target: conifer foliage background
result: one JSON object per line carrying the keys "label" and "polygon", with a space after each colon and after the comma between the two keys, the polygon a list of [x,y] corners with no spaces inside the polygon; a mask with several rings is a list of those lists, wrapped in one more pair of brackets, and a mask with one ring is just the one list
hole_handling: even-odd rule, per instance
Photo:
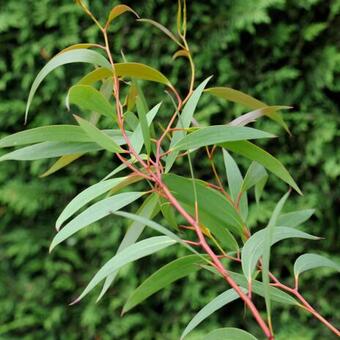
{"label": "conifer foliage background", "polygon": [[[93,157],[87,157],[50,177],[39,178],[49,165],[46,161],[29,163],[7,162],[0,167],[0,339],[82,339],[98,337],[102,339],[177,339],[182,327],[201,306],[212,298],[207,281],[189,278],[160,293],[141,307],[120,319],[120,307],[131,290],[145,277],[174,256],[172,249],[163,252],[164,258],[141,260],[138,266],[126,268],[122,273],[124,280],[118,281],[101,303],[96,305],[94,295],[77,306],[67,307],[68,303],[96,270],[110,257],[124,227],[112,218],[83,232],[51,255],[47,255],[55,219],[63,207],[77,192],[105,176],[112,166],[112,160],[102,154]],[[304,197],[295,197],[294,209],[312,206],[316,209],[314,220],[304,227],[311,233],[324,235],[327,239],[317,245],[335,255],[339,244],[337,209],[339,205],[340,148],[336,141],[339,136],[340,104],[340,1],[306,0],[211,0],[188,2],[189,12],[188,34],[198,71],[197,79],[213,74],[215,84],[237,88],[266,102],[294,106],[285,116],[293,133],[291,137],[282,131],[271,151],[290,169],[304,192]],[[61,49],[78,41],[93,42],[97,37],[97,30],[74,3],[68,0],[8,1],[0,0],[0,132],[3,136],[23,129],[25,102],[32,79],[46,62]],[[171,57],[176,47],[154,28],[134,21],[133,17],[125,16],[112,24],[114,50],[119,54],[121,47],[130,61],[149,61],[176,82],[186,86],[185,62],[180,60],[173,63]],[[66,90],[85,70],[78,66],[59,69],[45,81],[33,103],[28,127],[72,121],[64,105]],[[338,320],[340,307],[333,297],[338,293],[336,279],[326,271],[305,273],[304,284],[308,285],[309,297],[329,319]],[[280,323],[279,338],[302,339],[319,339],[331,336],[316,322],[309,320],[304,329],[299,322],[306,317],[279,308],[275,314]],[[156,19],[170,27],[175,26],[176,3],[164,0],[125,1],[143,17]],[[203,97],[197,117],[200,121],[220,123],[241,112],[242,108]],[[234,324],[233,316],[244,311],[231,304],[226,312],[214,315],[200,327],[201,331]],[[259,208],[252,206],[253,226],[269,218],[271,205],[265,203]],[[117,2],[94,0],[88,2],[98,17],[103,16]],[[281,263],[281,276],[286,276],[291,260],[283,246],[275,255]],[[282,192],[281,184],[271,179],[266,195],[274,202]],[[303,253],[303,242],[287,241],[286,250]],[[203,178],[206,165],[197,159]],[[275,125],[268,128],[275,132]]]}

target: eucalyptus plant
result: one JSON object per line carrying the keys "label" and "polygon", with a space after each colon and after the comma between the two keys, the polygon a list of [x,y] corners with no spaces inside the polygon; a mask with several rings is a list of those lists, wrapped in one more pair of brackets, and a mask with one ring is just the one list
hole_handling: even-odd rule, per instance
{"label": "eucalyptus plant", "polygon": [[[114,256],[100,268],[73,304],[79,302],[97,286],[102,283],[99,301],[114,282],[118,272],[125,265],[169,247],[184,247],[188,254],[177,258],[162,267],[137,287],[126,301],[122,313],[126,313],[152,295],[176,281],[200,270],[209,272],[211,276],[224,282],[226,290],[201,309],[188,324],[181,335],[182,340],[211,314],[234,300],[240,299],[255,320],[267,339],[274,339],[274,328],[271,317],[273,302],[303,309],[317,319],[339,337],[340,332],[306,301],[299,289],[299,278],[304,271],[320,267],[327,267],[340,271],[340,265],[318,254],[307,253],[298,257],[293,265],[294,277],[292,286],[284,283],[270,271],[271,247],[283,239],[298,238],[317,241],[321,239],[296,228],[313,216],[313,208],[282,213],[291,190],[302,194],[294,179],[279,160],[252,141],[259,139],[274,138],[273,134],[248,126],[259,119],[271,119],[290,133],[281,113],[287,106],[272,106],[232,88],[211,86],[212,80],[209,76],[197,86],[194,60],[186,38],[187,28],[187,10],[185,1],[178,1],[177,32],[173,32],[156,21],[142,18],[129,6],[117,5],[110,12],[103,26],[82,0],[76,2],[94,22],[104,39],[99,43],[81,43],[67,47],[50,60],[35,78],[29,94],[25,116],[27,121],[30,106],[38,88],[48,74],[62,65],[73,63],[87,63],[93,66],[92,71],[84,75],[67,93],[66,106],[76,105],[85,117],[74,115],[76,124],[43,126],[16,133],[0,139],[0,148],[16,147],[16,149],[1,156],[0,161],[59,158],[43,175],[50,175],[74,162],[85,155],[104,150],[121,163],[104,178],[81,192],[69,202],[56,221],[56,234],[51,243],[50,251],[86,227],[110,215],[131,221],[129,227]],[[108,33],[111,23],[122,14],[134,15],[141,24],[155,25],[178,49],[172,59],[186,58],[191,73],[187,93],[182,96],[174,84],[162,73],[149,65],[128,61],[125,55],[112,55]],[[276,176],[290,187],[277,204],[267,225],[255,232],[251,230],[248,220],[248,192],[253,190],[258,205],[270,174]],[[213,96],[242,105],[251,111],[223,125],[201,126],[195,118],[196,108],[201,96]],[[256,339],[253,335],[241,329],[228,327],[217,329],[206,335],[203,339]],[[153,82],[154,86],[165,88],[164,94],[159,103],[151,107],[144,93],[141,81]],[[203,180],[195,177],[195,165],[192,159],[194,152],[207,159],[211,168],[211,179]],[[243,176],[232,154],[237,154],[250,160],[251,164]],[[186,177],[176,173],[177,160],[187,164],[190,175]],[[264,298],[266,310],[261,313],[253,298],[255,294]],[[154,230],[159,236],[140,239],[146,227]],[[216,160],[218,153],[224,160],[223,176]],[[101,120],[110,121],[111,129],[100,129]],[[126,209],[132,203],[132,209],[139,205],[136,211]],[[238,271],[229,270],[231,262]]]}

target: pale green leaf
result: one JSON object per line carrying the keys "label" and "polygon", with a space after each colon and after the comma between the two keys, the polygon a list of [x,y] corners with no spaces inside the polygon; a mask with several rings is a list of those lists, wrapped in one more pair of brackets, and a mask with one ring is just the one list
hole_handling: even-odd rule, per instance
{"label": "pale green leaf", "polygon": [[248,169],[243,182],[242,184],[241,191],[244,192],[248,190],[252,187],[254,186],[268,176],[267,172],[264,167],[260,164],[254,161],[253,161]]}
{"label": "pale green leaf", "polygon": [[229,327],[227,328],[223,328],[217,329],[213,331],[206,335],[204,339],[207,340],[256,340],[258,339],[251,334],[241,329]]}
{"label": "pale green leaf", "polygon": [[285,226],[294,227],[300,225],[306,221],[314,214],[315,210],[313,209],[306,209],[304,210],[294,211],[280,215],[278,218],[277,224],[281,226]]}
{"label": "pale green leaf", "polygon": [[136,98],[136,103],[137,111],[141,128],[145,147],[146,149],[147,154],[150,155],[151,149],[150,131],[149,128],[146,116],[147,113],[140,97],[138,95]]}

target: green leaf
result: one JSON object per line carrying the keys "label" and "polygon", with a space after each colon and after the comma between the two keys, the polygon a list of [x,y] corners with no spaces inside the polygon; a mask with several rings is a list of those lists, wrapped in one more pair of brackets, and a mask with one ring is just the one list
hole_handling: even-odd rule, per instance
{"label": "green leaf", "polygon": [[166,236],[156,236],[143,240],[131,245],[118,253],[107,262],[96,274],[91,280],[85,289],[82,293],[72,304],[79,302],[82,298],[88,294],[95,286],[109,275],[114,272],[118,270],[125,265],[139,259],[152,254],[170,246],[176,243],[176,241]]}
{"label": "green leaf", "polygon": [[248,141],[239,141],[237,142],[231,142],[223,143],[222,146],[230,151],[237,153],[251,160],[256,161],[292,187],[300,194],[303,195],[294,180],[286,169],[280,161],[264,150],[259,147]]}
{"label": "green leaf", "polygon": [[100,130],[94,125],[88,121],[78,116],[74,115],[75,118],[80,126],[84,131],[91,139],[91,140],[99,145],[103,148],[111,152],[119,153],[123,152],[123,151],[117,143],[110,137],[106,134]]}
{"label": "green leaf", "polygon": [[[200,310],[188,324],[184,330],[180,338],[182,340],[193,330],[202,322],[206,319],[212,314],[226,305],[231,302],[237,300],[239,296],[234,289],[231,288],[217,296]],[[245,289],[241,289],[246,293],[247,292]],[[223,337],[219,339],[224,339]]]}
{"label": "green leaf", "polygon": [[113,119],[115,122],[117,119],[115,113],[115,109],[113,105],[109,103],[109,102],[102,93],[91,86],[85,85],[75,85],[70,88],[66,100],[66,105],[69,110],[69,104],[76,104],[80,109],[86,110],[93,111]]}
{"label": "green leaf", "polygon": [[48,62],[38,74],[33,83],[29,94],[26,107],[25,120],[27,120],[29,109],[30,106],[37,89],[46,76],[55,69],[60,66],[66,64],[80,62],[89,63],[107,68],[111,68],[109,61],[99,53],[91,50],[83,49],[77,49],[75,50],[71,50],[57,55]]}
{"label": "green leaf", "polygon": [[172,149],[183,150],[194,149],[199,148],[205,146],[219,144],[227,142],[239,141],[243,140],[263,138],[271,138],[275,136],[267,132],[251,128],[245,127],[233,127],[225,125],[218,125],[216,126],[211,126],[199,129],[191,133],[180,140],[174,145]]}
{"label": "green leaf", "polygon": [[56,229],[59,230],[63,223],[74,214],[87,204],[96,198],[107,192],[120,183],[128,177],[122,177],[118,178],[111,179],[97,183],[87,188],[81,192],[70,201],[59,216],[56,222]]}
{"label": "green leaf", "polygon": [[142,101],[139,96],[137,96],[136,101],[137,112],[138,114],[139,120],[141,127],[144,143],[146,150],[147,154],[150,155],[151,150],[151,146],[150,133],[148,124],[146,116],[147,113],[142,102]]}
{"label": "green leaf", "polygon": [[[241,189],[243,178],[241,173],[235,161],[226,150],[222,149],[223,153],[224,164],[225,166],[230,194],[232,199],[235,204],[238,200],[238,198],[241,193]],[[248,213],[248,204],[247,195],[248,194],[244,193],[241,198],[239,204],[240,209],[243,220],[246,220]]]}
{"label": "green leaf", "polygon": [[196,255],[189,255],[177,259],[173,261],[162,267],[150,276],[138,287],[134,290],[125,304],[123,308],[123,313],[125,313],[133,308],[139,304],[152,295],[178,280],[185,277],[194,272],[201,269],[199,265],[206,262]]}
{"label": "green leaf", "polygon": [[314,214],[315,210],[313,209],[306,209],[304,210],[294,211],[280,215],[278,218],[277,224],[281,226],[285,226],[294,227],[300,225],[306,221]]}
{"label": "green leaf", "polygon": [[256,340],[258,339],[251,334],[241,329],[229,327],[227,328],[222,328],[214,330],[204,337],[205,340]]}
{"label": "green leaf", "polygon": [[160,196],[159,197],[159,203],[160,209],[164,218],[169,224],[172,228],[177,229],[178,227],[174,210],[170,202]]}
{"label": "green leaf", "polygon": [[303,272],[308,270],[317,268],[322,267],[326,267],[331,268],[339,272],[340,272],[340,265],[329,259],[320,255],[308,253],[309,254],[304,254],[298,257],[294,265],[294,276],[297,278]]}
{"label": "green leaf", "polygon": [[40,178],[46,177],[56,172],[70,164],[76,160],[83,156],[83,154],[78,154],[72,154],[63,156],[58,159],[49,169],[39,176]]}
{"label": "green leaf", "polygon": [[[129,227],[126,233],[117,250],[117,254],[129,246],[135,243],[142,233],[145,227],[145,223],[138,221],[133,221]],[[136,214],[149,219],[156,215],[158,212],[157,204],[158,200],[156,193],[149,195],[138,210]],[[102,298],[109,288],[113,282],[119,271],[115,271],[108,276],[105,280],[103,287],[100,294],[97,299],[97,302]]]}
{"label": "green leaf", "polygon": [[146,19],[142,18],[143,19],[139,19],[136,21],[149,23],[152,25],[156,27],[160,30],[165,34],[177,44],[183,47],[183,46],[179,41],[177,37],[167,28],[161,24],[155,21],[150,19]]}
{"label": "green leaf", "polygon": [[[180,115],[177,123],[176,128],[181,129],[185,129],[189,127],[191,123],[193,116],[200,98],[204,89],[211,77],[209,77],[200,84],[194,91],[185,105]],[[177,158],[179,151],[173,151],[166,159],[165,172],[168,173]],[[186,135],[186,131],[175,131],[173,134],[170,145],[170,149],[181,139]]]}
{"label": "green leaf", "polygon": [[65,225],[56,235],[53,239],[50,248],[50,252],[59,244],[80,230],[89,225],[103,218],[128,205],[136,200],[145,194],[145,192],[126,192],[102,200],[92,205],[85,210]]}
{"label": "green leaf", "polygon": [[137,18],[139,17],[137,13],[131,8],[129,6],[122,4],[118,5],[116,5],[110,12],[108,19],[105,26],[108,27],[113,20],[117,17],[121,15],[126,12],[130,12],[134,14]]}
{"label": "green leaf", "polygon": [[[233,250],[238,250],[238,244],[230,232],[231,232],[237,235],[242,235],[242,227],[244,223],[236,210],[226,198],[220,193],[208,187],[206,182],[199,180],[195,180],[195,185],[197,193],[198,202],[199,220],[202,225],[210,230],[226,248]],[[167,174],[162,177],[164,182],[176,198],[189,213],[193,215],[195,214],[195,201],[193,191],[192,180],[187,178],[171,174]]]}
{"label": "green leaf", "polygon": [[264,177],[261,180],[255,184],[255,197],[256,203],[259,203],[261,197],[265,186],[267,182],[269,176],[268,175]]}
{"label": "green leaf", "polygon": [[262,178],[266,178],[269,176],[268,175],[264,167],[260,164],[254,161],[253,161],[248,169],[243,182],[242,184],[241,191],[244,192],[250,189],[250,188],[258,183],[264,179]]}
{"label": "green leaf", "polygon": [[49,141],[70,142],[89,142],[90,140],[88,137],[80,127],[75,125],[51,125],[49,126],[44,126],[27,130],[12,134],[1,139],[0,142],[0,148],[13,147],[17,146],[37,143]]}
{"label": "green leaf", "polygon": [[78,81],[77,85],[91,85],[96,82],[101,80],[106,79],[113,76],[113,73],[111,68],[109,69],[105,67],[99,67],[85,75],[85,76]]}

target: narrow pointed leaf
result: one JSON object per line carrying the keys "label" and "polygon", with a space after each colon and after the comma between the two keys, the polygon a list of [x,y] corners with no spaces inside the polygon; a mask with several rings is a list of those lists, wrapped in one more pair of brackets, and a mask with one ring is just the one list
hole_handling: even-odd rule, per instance
{"label": "narrow pointed leaf", "polygon": [[303,272],[308,270],[317,268],[324,267],[330,268],[340,272],[340,264],[337,263],[327,258],[317,254],[313,254],[309,253],[310,254],[304,254],[298,257],[294,265],[294,275],[296,278]]}
{"label": "narrow pointed leaf", "polygon": [[57,234],[52,241],[50,248],[50,252],[59,244],[80,230],[89,225],[103,218],[128,205],[136,200],[145,194],[144,192],[125,192],[102,200],[94,204],[85,210],[65,225]]}
{"label": "narrow pointed leaf", "polygon": [[105,67],[99,67],[85,75],[85,76],[78,81],[77,85],[91,85],[96,82],[101,80],[106,79],[113,76],[113,73],[111,67],[110,69]]}
{"label": "narrow pointed leaf", "polygon": [[[264,244],[266,229],[263,229],[253,234],[249,239],[248,239],[243,248],[241,257],[242,259],[242,270],[244,274],[248,281],[251,281],[252,276],[256,268],[257,263],[260,258],[263,254]],[[290,238],[300,238],[313,240],[317,240],[320,238],[301,231],[297,229],[283,226],[276,226],[273,231],[273,236],[271,245],[273,245],[280,241]]]}
{"label": "narrow pointed leaf", "polygon": [[[131,224],[117,250],[117,254],[123,250],[136,242],[144,230],[145,226],[145,223],[138,221],[133,221]],[[149,219],[156,215],[158,213],[157,204],[158,198],[156,194],[151,194],[143,203],[141,207],[138,209],[137,214],[146,218]],[[100,294],[97,299],[97,302],[102,298],[112,284],[118,274],[118,270],[108,275],[106,279]]]}
{"label": "narrow pointed leaf", "polygon": [[[238,299],[239,297],[235,290],[231,288],[216,297],[201,309],[194,317],[189,323],[184,330],[180,338],[182,340],[202,322],[206,319],[212,314],[223,307],[229,303],[234,301]],[[241,289],[246,293],[247,292],[245,289]],[[224,339],[223,337],[219,339]]]}
{"label": "narrow pointed leaf", "polygon": [[268,180],[268,173],[267,176],[263,177],[260,181],[255,184],[255,198],[257,205],[259,202],[261,197],[265,186]]}
{"label": "narrow pointed leaf", "polygon": [[172,239],[166,236],[156,236],[143,240],[131,245],[123,250],[117,254],[106,263],[96,274],[89,283],[85,289],[82,293],[72,304],[78,302],[85,296],[99,283],[112,273],[116,271],[125,265],[132,262],[144,257],[152,254],[170,246],[175,244],[177,242]]}
{"label": "narrow pointed leaf", "polygon": [[64,53],[68,51],[80,49],[84,49],[95,48],[99,46],[97,44],[89,43],[77,43],[79,44],[74,44],[65,48],[58,53],[58,55]]}
{"label": "narrow pointed leaf", "polygon": [[306,209],[304,210],[294,211],[280,215],[278,218],[277,224],[281,226],[284,226],[295,227],[300,225],[306,221],[314,214],[315,210],[313,209]]}
{"label": "narrow pointed leaf", "polygon": [[[190,125],[195,111],[199,100],[205,87],[211,78],[210,76],[200,84],[194,91],[185,105],[180,115],[177,123],[176,128],[184,129],[189,127]],[[166,159],[166,163],[165,170],[166,174],[170,170],[176,159],[178,155],[179,151],[173,151]],[[186,135],[186,131],[175,131],[173,134],[170,145],[170,148],[173,148],[176,143]]]}
{"label": "narrow pointed leaf", "polygon": [[274,174],[295,189],[298,193],[302,195],[301,191],[289,173],[279,160],[274,157],[263,149],[248,141],[240,141],[236,142],[231,142],[223,143],[222,146],[228,150],[239,154],[249,159],[257,162],[264,166],[268,170]]}
{"label": "narrow pointed leaf", "polygon": [[99,53],[91,50],[83,49],[77,49],[75,50],[70,50],[56,56],[49,61],[38,74],[34,81],[30,90],[29,96],[27,101],[25,117],[26,119],[28,114],[30,105],[32,101],[36,91],[41,83],[48,74],[58,67],[66,64],[80,62],[89,63],[107,68],[111,68],[109,61]]}
{"label": "narrow pointed leaf", "polygon": [[115,109],[113,105],[109,103],[109,102],[102,93],[91,86],[85,85],[75,85],[70,88],[66,100],[66,105],[69,109],[70,104],[75,104],[80,108],[84,110],[93,111],[113,119],[115,122],[116,120]]}
{"label": "narrow pointed leaf", "polygon": [[144,143],[146,150],[147,154],[150,155],[151,150],[151,146],[150,133],[148,124],[146,116],[147,113],[139,96],[137,96],[136,101],[137,111],[142,132]]}
{"label": "narrow pointed leaf", "polygon": [[105,26],[108,27],[113,20],[119,16],[126,12],[130,12],[134,14],[137,18],[139,17],[137,13],[130,7],[126,5],[122,4],[118,5],[116,5],[110,12],[108,19]]}
{"label": "narrow pointed leaf", "polygon": [[196,255],[189,255],[177,259],[173,261],[162,267],[150,276],[138,287],[134,291],[130,296],[123,308],[123,313],[127,312],[145,300],[152,295],[168,286],[174,282],[189,275],[190,274],[197,271],[197,270],[201,269],[199,265],[206,262]]}
{"label": "narrow pointed leaf", "polygon": [[87,188],[81,192],[70,201],[59,216],[56,222],[56,229],[59,230],[63,223],[74,214],[87,204],[96,198],[107,192],[115,186],[122,182],[127,177],[117,178],[111,179],[97,183]]}
{"label": "narrow pointed leaf", "polygon": [[241,329],[229,327],[227,328],[223,328],[217,329],[211,332],[205,336],[205,340],[252,340],[256,340],[258,339],[251,334]]}
{"label": "narrow pointed leaf", "polygon": [[[241,191],[244,192],[248,190],[262,180],[268,176],[268,175],[264,167],[260,164],[254,161],[253,161],[248,169],[241,187]],[[281,225],[283,224],[278,224]]]}
{"label": "narrow pointed leaf", "polygon": [[80,126],[84,131],[91,139],[91,140],[99,145],[103,148],[111,152],[119,153],[123,151],[122,150],[118,144],[110,137],[106,134],[100,130],[94,125],[88,121],[78,116],[74,115],[75,118]]}
{"label": "narrow pointed leaf", "polygon": [[83,156],[83,154],[73,154],[69,155],[66,155],[59,158],[49,169],[39,176],[40,178],[46,177],[56,172],[70,164],[76,160]]}

